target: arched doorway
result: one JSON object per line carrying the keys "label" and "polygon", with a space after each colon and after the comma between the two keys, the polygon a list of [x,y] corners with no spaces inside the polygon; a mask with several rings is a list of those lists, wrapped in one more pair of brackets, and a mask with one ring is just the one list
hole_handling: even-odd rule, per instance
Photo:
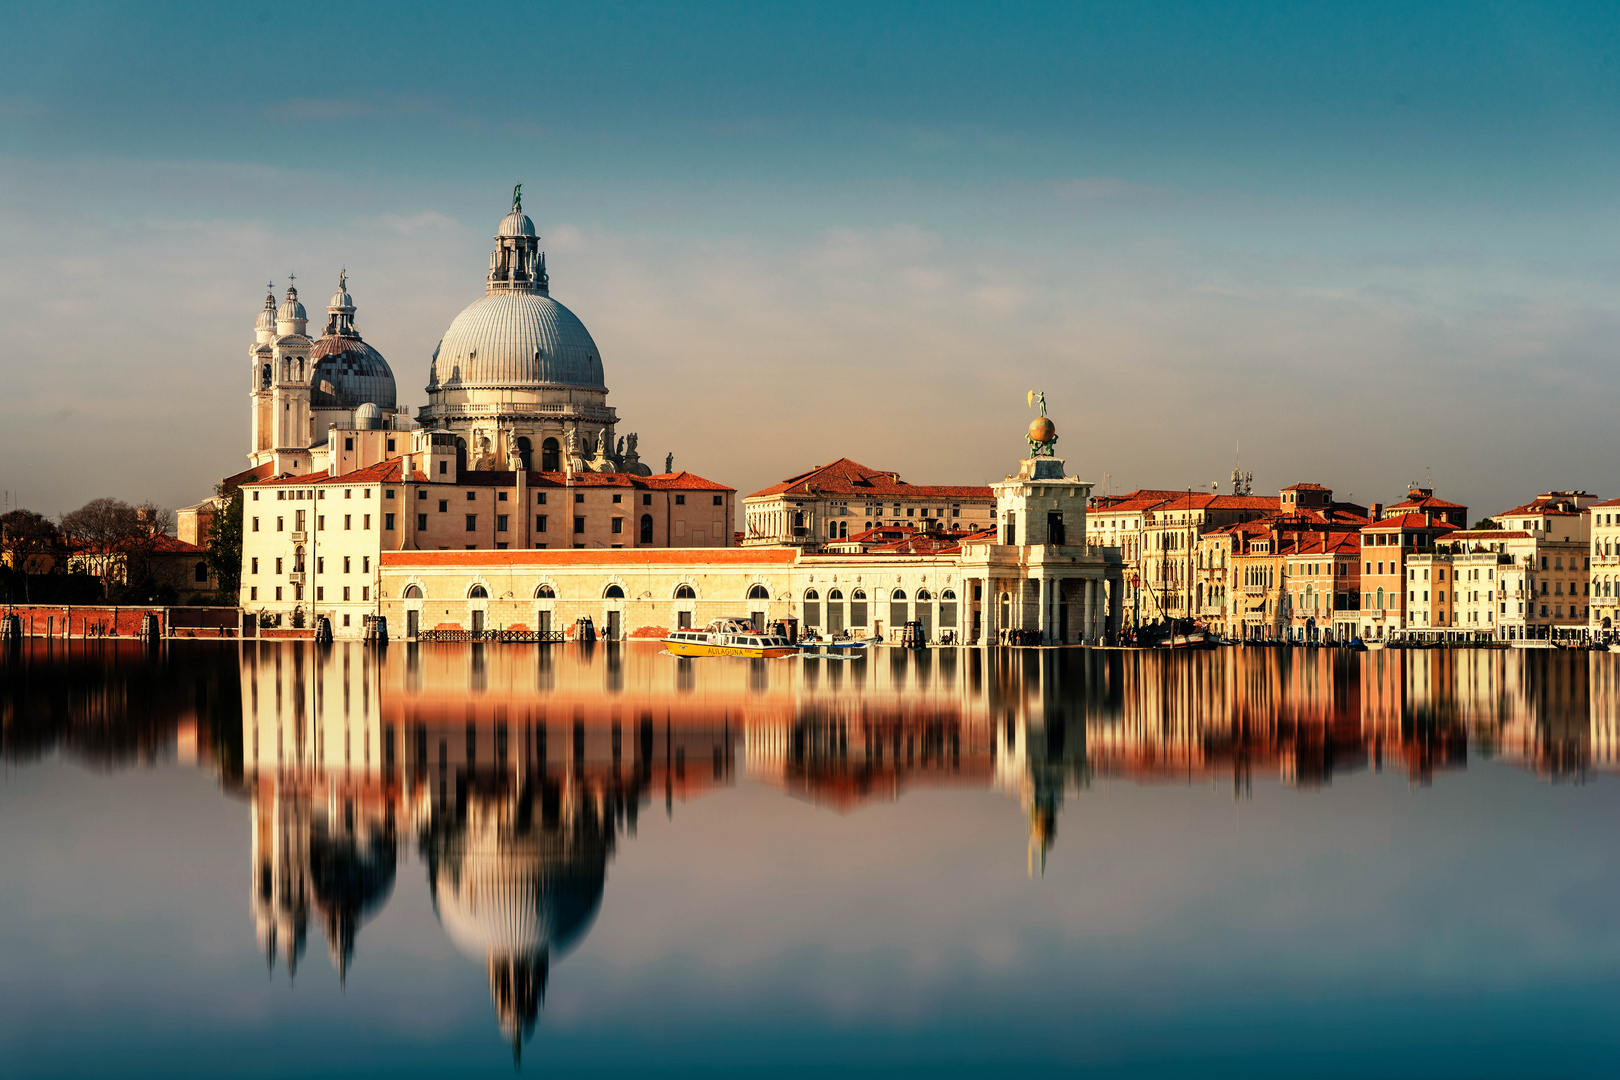
{"label": "arched doorway", "polygon": [[561,470],[560,455],[560,446],[556,438],[546,438],[541,445],[541,471],[554,472]]}
{"label": "arched doorway", "polygon": [[528,472],[532,467],[532,443],[528,437],[519,437],[516,441],[519,459],[517,467]]}

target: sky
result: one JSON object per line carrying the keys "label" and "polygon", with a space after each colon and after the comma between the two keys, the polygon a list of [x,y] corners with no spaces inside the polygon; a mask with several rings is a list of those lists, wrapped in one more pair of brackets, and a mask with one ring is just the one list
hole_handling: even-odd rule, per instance
{"label": "sky", "polygon": [[1555,487],[1620,496],[1620,441],[1609,437],[1619,323],[1620,9],[1600,4],[1182,4],[432,5],[11,4],[0,41],[0,377],[9,407],[0,431],[0,491],[53,516],[103,494],[182,507],[246,464],[250,341],[266,283],[296,278],[313,321],[346,267],[362,333],[392,364],[403,405],[423,405],[429,356],[455,314],[481,295],[491,238],[518,181],[547,251],[553,295],[581,317],[599,345],[621,433],[638,432],[642,454],[749,491],[844,455],[920,483],[984,483],[1007,475],[1025,453],[1026,390],[1045,390],[1069,471],[1107,490],[1225,486],[1238,450],[1260,493],[1307,480],[1363,503],[1395,501],[1415,479],[1483,516]]}

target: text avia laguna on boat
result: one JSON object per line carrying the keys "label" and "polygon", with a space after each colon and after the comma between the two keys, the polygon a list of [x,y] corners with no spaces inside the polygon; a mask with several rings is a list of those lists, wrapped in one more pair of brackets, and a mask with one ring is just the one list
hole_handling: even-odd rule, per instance
{"label": "text avia laguna on boat", "polygon": [[665,637],[662,642],[669,653],[679,656],[736,656],[774,658],[798,654],[798,648],[787,636],[757,631],[749,619],[737,617],[714,619],[705,630],[676,630]]}

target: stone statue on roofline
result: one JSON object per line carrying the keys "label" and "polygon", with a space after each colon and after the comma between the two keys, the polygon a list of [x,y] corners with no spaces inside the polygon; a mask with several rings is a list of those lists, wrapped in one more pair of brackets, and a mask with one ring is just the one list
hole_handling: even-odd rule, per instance
{"label": "stone statue on roofline", "polygon": [[664,472],[667,474],[673,473],[673,452],[666,454],[665,468]]}
{"label": "stone statue on roofline", "polygon": [[1026,435],[1030,448],[1030,457],[1055,457],[1055,444],[1058,438],[1055,426],[1046,413],[1046,400],[1043,391],[1030,390],[1027,396],[1029,406],[1039,405],[1039,416],[1030,423]]}

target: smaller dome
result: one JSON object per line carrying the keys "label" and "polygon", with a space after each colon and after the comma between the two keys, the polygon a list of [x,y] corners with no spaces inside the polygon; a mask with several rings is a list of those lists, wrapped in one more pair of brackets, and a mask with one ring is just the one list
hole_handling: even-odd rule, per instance
{"label": "smaller dome", "polygon": [[502,220],[496,238],[509,237],[536,237],[536,232],[531,219],[519,209],[514,209]]}
{"label": "smaller dome", "polygon": [[256,330],[273,331],[275,327],[276,313],[273,303],[261,311],[256,324]]}
{"label": "smaller dome", "polygon": [[287,297],[277,312],[277,321],[307,320],[305,308],[297,299],[297,293],[295,287],[288,287]]}
{"label": "smaller dome", "polygon": [[352,296],[347,292],[346,283],[346,270],[340,272],[340,277],[338,289],[332,296],[328,305],[328,312],[333,314],[344,313],[353,314],[355,307]]}
{"label": "smaller dome", "polygon": [[364,430],[375,430],[383,427],[383,414],[381,408],[376,404],[369,401],[360,405],[354,412],[354,420],[356,428]]}

